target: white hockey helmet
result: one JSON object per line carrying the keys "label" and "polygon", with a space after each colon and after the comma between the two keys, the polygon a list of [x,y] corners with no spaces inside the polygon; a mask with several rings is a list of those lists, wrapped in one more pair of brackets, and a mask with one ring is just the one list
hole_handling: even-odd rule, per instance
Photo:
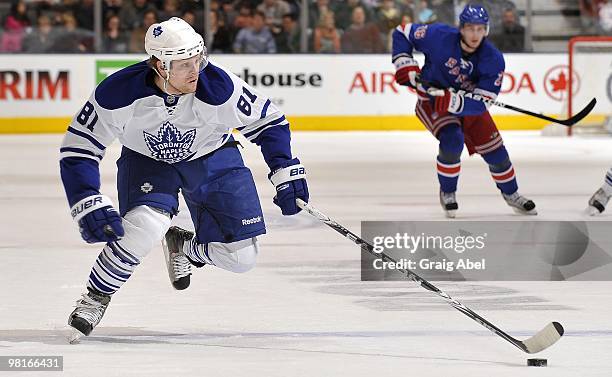
{"label": "white hockey helmet", "polygon": [[152,24],[148,29],[145,36],[145,50],[150,57],[154,57],[158,59],[162,62],[163,68],[169,75],[172,61],[187,59],[197,55],[201,53],[202,59],[201,70],[207,65],[207,53],[202,36],[196,32],[187,22],[177,17],[173,17],[168,20],[158,23]]}

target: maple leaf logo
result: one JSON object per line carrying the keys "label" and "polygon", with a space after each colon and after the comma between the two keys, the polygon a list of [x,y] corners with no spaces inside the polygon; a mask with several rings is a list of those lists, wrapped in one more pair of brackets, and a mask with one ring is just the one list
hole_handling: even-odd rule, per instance
{"label": "maple leaf logo", "polygon": [[163,30],[161,26],[158,26],[154,28],[152,34],[153,32],[154,37],[156,38],[162,34],[163,32]]}
{"label": "maple leaf logo", "polygon": [[144,140],[155,159],[169,163],[176,163],[192,156],[194,154],[190,149],[195,139],[196,133],[195,129],[187,131],[182,134],[176,127],[169,122],[165,122],[158,131],[157,136],[143,131]]}
{"label": "maple leaf logo", "polygon": [[552,87],[553,88],[551,88],[553,92],[566,91],[568,88],[568,81],[565,72],[561,71],[557,77],[555,78],[551,78],[549,81]]}

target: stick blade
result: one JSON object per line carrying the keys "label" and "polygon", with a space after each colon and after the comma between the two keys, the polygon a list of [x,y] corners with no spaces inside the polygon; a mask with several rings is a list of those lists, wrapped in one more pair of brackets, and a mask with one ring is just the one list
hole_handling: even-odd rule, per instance
{"label": "stick blade", "polygon": [[541,352],[551,346],[555,343],[561,338],[564,333],[564,329],[562,325],[558,322],[550,323],[536,334],[522,342],[525,351],[530,354]]}
{"label": "stick blade", "polygon": [[580,121],[585,117],[592,111],[595,106],[597,102],[596,98],[593,98],[587,105],[587,106],[578,113],[573,116],[565,121],[561,121],[562,124],[568,126],[572,126]]}

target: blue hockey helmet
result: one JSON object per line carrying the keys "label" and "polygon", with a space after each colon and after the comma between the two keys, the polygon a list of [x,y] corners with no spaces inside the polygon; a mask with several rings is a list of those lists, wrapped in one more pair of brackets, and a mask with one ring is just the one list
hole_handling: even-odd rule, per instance
{"label": "blue hockey helmet", "polygon": [[460,27],[463,27],[465,23],[476,24],[481,24],[486,26],[486,35],[489,31],[489,16],[486,10],[483,6],[474,4],[468,4],[461,13],[459,17]]}

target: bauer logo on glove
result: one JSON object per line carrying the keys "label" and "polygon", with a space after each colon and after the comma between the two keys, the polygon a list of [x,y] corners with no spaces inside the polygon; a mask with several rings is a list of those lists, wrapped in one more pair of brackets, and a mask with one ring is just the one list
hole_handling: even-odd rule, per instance
{"label": "bauer logo on glove", "polygon": [[73,205],[71,209],[72,218],[79,224],[79,230],[83,239],[88,243],[105,242],[112,242],[121,239],[124,235],[124,230],[121,217],[108,197],[99,194],[87,197]]}
{"label": "bauer logo on glove", "polygon": [[101,204],[102,204],[103,197],[101,196],[97,196],[93,197],[90,197],[85,200],[80,202],[75,205],[71,211],[71,215],[74,220],[77,215],[78,215],[82,213],[86,210],[96,205]]}
{"label": "bauer logo on glove", "polygon": [[296,157],[294,159],[287,161],[282,165],[269,174],[269,179],[275,187],[277,192],[273,200],[276,205],[280,207],[283,215],[294,215],[302,210],[296,205],[296,199],[299,198],[307,202],[309,198],[308,187],[305,179],[306,172],[304,167]]}

